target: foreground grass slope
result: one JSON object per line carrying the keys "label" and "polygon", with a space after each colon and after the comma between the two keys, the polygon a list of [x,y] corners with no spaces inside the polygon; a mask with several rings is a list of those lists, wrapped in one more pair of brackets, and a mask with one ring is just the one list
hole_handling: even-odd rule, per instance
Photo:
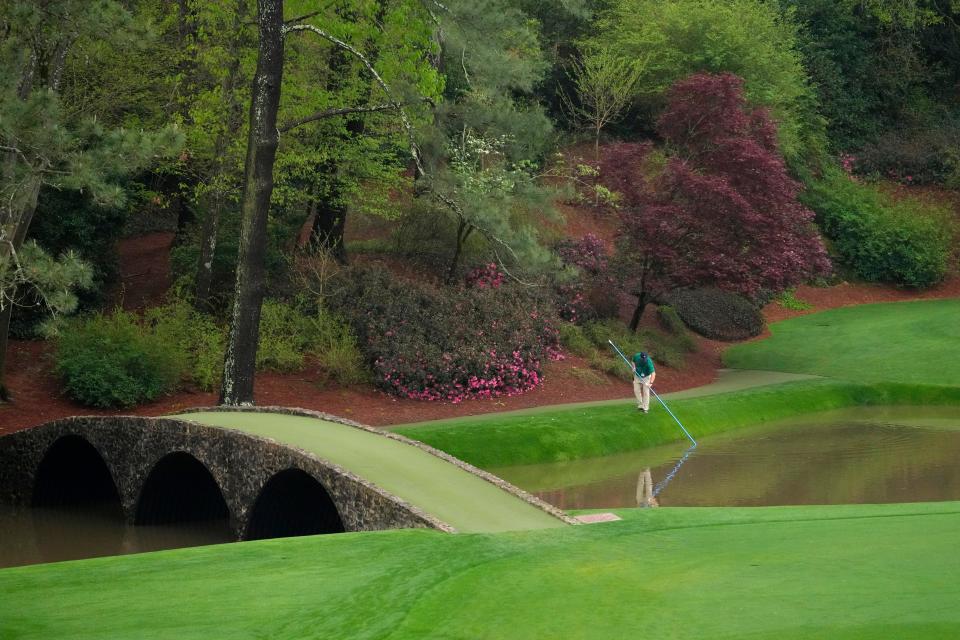
{"label": "foreground grass slope", "polygon": [[757,509],[665,509],[622,512],[624,522],[525,533],[450,535],[427,531],[400,531],[274,540],[0,570],[0,637],[31,639],[164,637],[252,639],[357,638],[706,638],[939,638],[960,636],[960,555],[960,503]]}
{"label": "foreground grass slope", "polygon": [[812,374],[863,382],[887,381],[947,385],[960,385],[960,360],[957,356],[957,346],[960,342],[960,299],[862,305],[836,309],[775,323],[770,326],[771,338],[734,346],[725,353],[724,360],[730,367]]}

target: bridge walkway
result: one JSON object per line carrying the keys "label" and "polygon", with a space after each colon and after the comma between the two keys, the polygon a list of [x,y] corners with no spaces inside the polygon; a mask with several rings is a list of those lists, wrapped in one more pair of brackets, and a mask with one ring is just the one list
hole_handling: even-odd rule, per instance
{"label": "bridge walkway", "polygon": [[355,427],[310,417],[260,412],[212,412],[181,413],[174,417],[263,437],[301,449],[333,463],[378,486],[463,532],[493,532],[563,527],[563,521],[472,473],[415,446]]}

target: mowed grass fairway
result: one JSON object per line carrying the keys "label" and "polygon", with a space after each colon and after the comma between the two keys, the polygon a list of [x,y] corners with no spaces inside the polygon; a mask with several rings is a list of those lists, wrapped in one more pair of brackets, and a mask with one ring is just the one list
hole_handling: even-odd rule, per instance
{"label": "mowed grass fairway", "polygon": [[960,635],[960,503],[746,509],[671,509],[622,511],[624,522],[505,534],[448,534],[417,530],[273,540],[0,570],[0,638],[219,638],[240,639],[375,638],[439,638],[473,640],[487,638],[715,638],[828,639],[951,638]]}
{"label": "mowed grass fairway", "polygon": [[733,347],[726,352],[724,359],[730,367],[812,374],[864,382],[877,381],[895,381],[960,386],[960,299],[941,300],[863,305],[831,310],[775,323],[769,327],[773,337]]}

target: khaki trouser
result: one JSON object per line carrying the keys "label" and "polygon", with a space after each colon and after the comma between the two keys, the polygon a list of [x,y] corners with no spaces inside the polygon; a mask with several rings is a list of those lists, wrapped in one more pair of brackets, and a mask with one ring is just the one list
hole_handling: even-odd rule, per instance
{"label": "khaki trouser", "polygon": [[651,385],[649,376],[641,378],[634,376],[633,385],[634,393],[638,404],[638,408],[649,411],[650,389]]}

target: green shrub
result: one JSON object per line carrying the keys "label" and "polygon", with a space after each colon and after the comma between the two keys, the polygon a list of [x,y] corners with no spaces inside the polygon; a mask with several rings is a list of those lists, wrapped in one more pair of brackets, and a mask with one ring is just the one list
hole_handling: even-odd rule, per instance
{"label": "green shrub", "polygon": [[180,352],[186,364],[184,375],[188,380],[201,389],[209,391],[218,387],[222,376],[226,338],[226,329],[216,323],[214,319],[197,311],[185,300],[174,300],[164,305],[150,309],[144,317],[159,340]]}
{"label": "green shrub", "polygon": [[109,316],[99,314],[86,319],[73,321],[66,326],[58,341],[56,355],[56,371],[62,379],[66,395],[83,404],[100,408],[126,407],[149,401],[175,388],[186,365],[182,352],[143,327],[133,314],[118,310]]}
{"label": "green shrub", "polygon": [[[661,363],[674,368],[682,367],[684,362],[684,353],[696,351],[696,344],[685,330],[682,336],[663,335],[647,329],[641,329],[634,333],[630,331],[620,322],[613,319],[589,323],[584,326],[584,335],[602,352],[608,353],[614,358],[613,365],[623,370],[615,374],[619,376],[623,371],[625,379],[630,379],[629,370],[623,360],[612,351],[607,340],[612,340],[628,358],[635,353],[642,351],[649,353],[656,363]],[[600,369],[609,373],[613,373],[609,364],[600,361]]]}
{"label": "green shrub", "polygon": [[[363,357],[355,336],[346,322],[338,316],[322,308],[313,316],[308,318],[307,345],[308,353],[316,360],[321,372],[327,380],[343,385],[355,384],[368,381],[371,377],[364,365]],[[326,380],[319,380],[321,384]]]}
{"label": "green shrub", "polygon": [[682,335],[686,333],[686,327],[674,308],[669,305],[661,305],[657,307],[657,316],[660,326],[668,333],[672,335]]}
{"label": "green shrub", "polygon": [[559,337],[561,345],[570,352],[578,356],[584,357],[588,357],[596,351],[596,347],[590,339],[585,334],[581,327],[570,322],[562,322],[559,327]]}
{"label": "green shrub", "polygon": [[676,291],[669,295],[670,302],[679,316],[688,327],[697,333],[711,339],[730,341],[740,340],[759,335],[765,324],[758,308],[749,301],[738,295],[713,288],[701,288]]}
{"label": "green shrub", "polygon": [[282,302],[271,300],[264,300],[261,312],[259,335],[259,342],[256,361],[256,370],[267,370],[281,372],[295,371],[303,368],[311,329],[310,320],[296,308]]}
{"label": "green shrub", "polygon": [[889,283],[914,288],[929,287],[943,280],[949,269],[955,230],[948,213],[933,207],[909,200],[894,202],[871,186],[855,182],[837,172],[811,184],[800,199],[816,213],[818,222],[823,232],[832,242],[833,248],[842,262],[864,280]]}
{"label": "green shrub", "polygon": [[776,302],[783,308],[796,311],[803,311],[812,309],[813,305],[802,300],[796,297],[795,289],[788,289],[780,294]]}

